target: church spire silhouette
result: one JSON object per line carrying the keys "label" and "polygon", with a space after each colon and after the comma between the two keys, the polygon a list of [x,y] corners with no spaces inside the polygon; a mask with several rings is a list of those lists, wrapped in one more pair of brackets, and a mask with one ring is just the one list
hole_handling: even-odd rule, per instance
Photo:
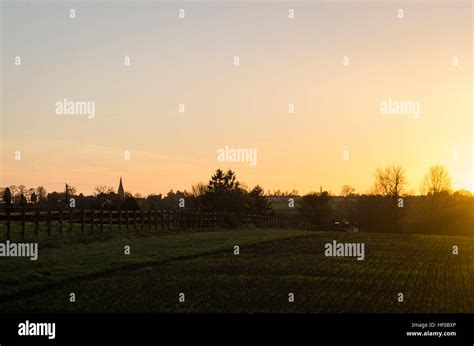
{"label": "church spire silhouette", "polygon": [[118,190],[118,196],[123,199],[125,196],[125,194],[122,182],[122,178],[120,176],[120,180]]}

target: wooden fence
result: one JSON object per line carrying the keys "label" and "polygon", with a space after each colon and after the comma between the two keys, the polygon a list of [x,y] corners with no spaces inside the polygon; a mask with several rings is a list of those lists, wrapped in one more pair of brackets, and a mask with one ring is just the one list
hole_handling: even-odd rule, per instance
{"label": "wooden fence", "polygon": [[[213,228],[226,225],[226,220],[231,219],[233,224],[248,227],[252,225],[259,228],[302,229],[310,229],[308,224],[280,217],[263,215],[197,211],[193,210],[166,210],[162,209],[136,210],[89,210],[72,208],[66,209],[42,209],[20,208],[0,208],[0,224],[5,226],[6,239],[11,239],[12,223],[19,224],[21,229],[21,238],[25,239],[26,231],[32,232],[38,238],[40,230],[40,224],[46,224],[47,237],[51,236],[52,224],[56,224],[61,236],[71,235],[75,228],[77,233],[86,234],[86,230],[92,233],[107,230],[118,229],[119,231],[132,229],[137,230],[157,230],[205,229]],[[77,230],[80,226],[80,231]]]}

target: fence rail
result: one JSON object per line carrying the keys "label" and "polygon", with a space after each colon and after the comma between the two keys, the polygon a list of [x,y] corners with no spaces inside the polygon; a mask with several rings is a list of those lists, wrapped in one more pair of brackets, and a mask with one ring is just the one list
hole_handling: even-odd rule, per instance
{"label": "fence rail", "polygon": [[[40,231],[40,224],[46,223],[46,230],[48,237],[52,235],[52,224],[55,224],[61,236],[71,235],[73,231],[78,232],[84,235],[87,231],[91,233],[114,229],[123,230],[160,230],[207,229],[226,225],[230,222],[234,225],[240,225],[246,227],[253,225],[259,228],[300,229],[309,229],[309,224],[276,216],[239,213],[217,212],[207,212],[191,210],[172,210],[160,209],[138,210],[117,210],[99,209],[101,210],[71,208],[67,209],[42,209],[20,208],[0,208],[0,225],[5,226],[6,239],[11,239],[12,224],[20,224],[21,238],[25,240],[27,229],[38,238]],[[79,231],[74,229],[79,227]]]}

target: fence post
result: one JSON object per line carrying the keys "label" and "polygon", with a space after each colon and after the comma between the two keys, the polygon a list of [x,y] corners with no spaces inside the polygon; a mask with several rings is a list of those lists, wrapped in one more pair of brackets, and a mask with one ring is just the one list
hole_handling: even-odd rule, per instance
{"label": "fence post", "polygon": [[91,211],[91,232],[93,233],[94,231],[95,211],[93,208]]}
{"label": "fence post", "polygon": [[145,210],[141,209],[141,231],[143,231],[144,227],[144,211]]}
{"label": "fence post", "polygon": [[180,228],[180,214],[179,216],[180,211],[178,210],[174,210],[173,212],[174,216],[174,220],[173,218],[174,224],[174,228],[175,230],[179,230]]}
{"label": "fence post", "polygon": [[113,210],[109,209],[109,230],[112,231],[112,211]]}
{"label": "fence post", "polygon": [[62,209],[59,209],[59,223],[60,231],[60,235],[63,236],[63,214]]}
{"label": "fence post", "polygon": [[129,210],[126,210],[126,221],[125,219],[126,223],[126,229],[128,232],[129,228]]}
{"label": "fence post", "polygon": [[158,227],[157,222],[157,211],[156,209],[152,209],[154,210],[154,228],[156,232]]}
{"label": "fence post", "polygon": [[26,214],[24,209],[23,208],[21,213],[22,219],[22,226],[21,237],[23,241],[25,238],[26,219]]}
{"label": "fence post", "polygon": [[122,229],[122,212],[120,206],[118,209],[118,223],[119,231],[123,230]]}
{"label": "fence post", "polygon": [[175,215],[173,210],[168,210],[168,215],[170,220],[170,224],[171,230],[176,230],[176,215]]}
{"label": "fence post", "polygon": [[51,220],[52,216],[51,214],[51,210],[48,210],[47,223],[47,233],[49,238],[51,235]]}
{"label": "fence post", "polygon": [[39,226],[40,212],[38,211],[36,211],[36,215],[35,230],[35,236],[38,237],[39,235]]}
{"label": "fence post", "polygon": [[84,234],[85,220],[85,212],[83,208],[81,210],[81,232],[82,236]]}
{"label": "fence post", "polygon": [[169,230],[173,230],[175,229],[174,226],[176,225],[173,225],[174,219],[173,211],[171,210],[167,210],[168,224],[168,228]]}
{"label": "fence post", "polygon": [[102,207],[101,209],[100,224],[101,224],[100,228],[100,232],[103,232],[104,226],[104,211]]}
{"label": "fence post", "polygon": [[165,219],[163,217],[163,209],[160,209],[159,212],[160,216],[161,230],[164,230],[165,228]]}
{"label": "fence post", "polygon": [[165,226],[164,213],[163,209],[160,209],[161,223],[161,230],[164,230]]}
{"label": "fence post", "polygon": [[151,230],[152,220],[152,211],[153,210],[149,209],[148,214],[148,229]]}
{"label": "fence post", "polygon": [[168,232],[171,228],[171,220],[170,211],[168,210],[166,210],[167,222],[167,226]]}
{"label": "fence post", "polygon": [[73,228],[73,209],[69,208],[69,236],[71,236]]}
{"label": "fence post", "polygon": [[6,236],[7,240],[10,240],[11,232],[11,228],[10,211],[8,210],[6,210],[7,225]]}
{"label": "fence post", "polygon": [[137,211],[135,210],[133,214],[133,217],[134,229],[137,229],[137,221],[138,223],[137,219],[138,219],[137,215]]}

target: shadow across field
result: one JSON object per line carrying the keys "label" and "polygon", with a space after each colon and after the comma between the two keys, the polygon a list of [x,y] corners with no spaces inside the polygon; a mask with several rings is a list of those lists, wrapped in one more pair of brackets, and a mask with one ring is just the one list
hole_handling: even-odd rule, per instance
{"label": "shadow across field", "polygon": [[[0,275],[2,284],[0,286],[0,301],[19,295],[33,293],[77,278],[95,276],[141,266],[150,263],[160,263],[168,260],[186,257],[190,257],[227,250],[231,251],[236,243],[250,245],[262,242],[304,235],[308,233],[304,231],[263,229],[251,229],[231,230],[218,229],[198,231],[184,230],[178,233],[166,231],[157,232],[153,231],[106,232],[82,237],[69,237],[39,240],[39,255],[37,261],[32,261],[28,258],[0,257]],[[129,247],[130,253],[126,254],[125,247]]]}
{"label": "shadow across field", "polygon": [[[474,312],[474,238],[463,237],[384,234],[313,233],[309,235],[288,239],[281,239],[258,244],[241,244],[240,255],[234,255],[232,249],[218,253],[148,265],[138,269],[122,271],[100,277],[79,279],[44,292],[1,304],[2,311],[129,312],[197,312],[201,313],[214,312],[420,312]],[[335,240],[342,242],[365,242],[365,260],[359,262],[354,258],[324,256],[324,244]],[[452,255],[453,244],[459,246],[459,256]],[[73,291],[76,295],[76,303],[69,302],[69,295]],[[185,293],[185,303],[178,301],[179,293]],[[288,293],[294,293],[295,303],[288,301]],[[397,301],[399,292],[404,294],[404,303]]]}

